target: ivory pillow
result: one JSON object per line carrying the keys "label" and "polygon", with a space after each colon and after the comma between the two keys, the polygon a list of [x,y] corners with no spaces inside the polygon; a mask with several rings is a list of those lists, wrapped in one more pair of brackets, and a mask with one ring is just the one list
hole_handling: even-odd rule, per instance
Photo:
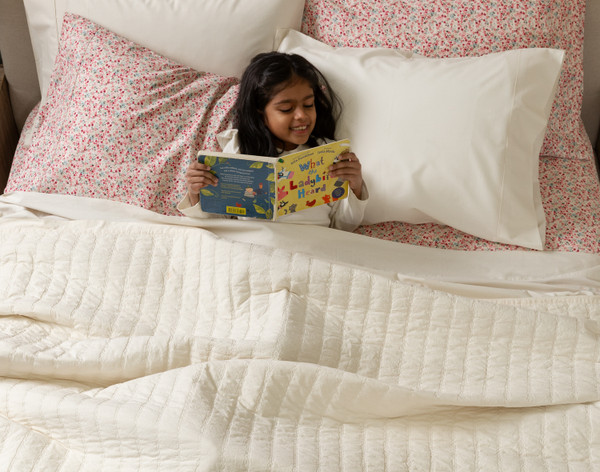
{"label": "ivory pillow", "polygon": [[143,1],[121,0],[24,0],[43,102],[45,102],[50,79],[59,47],[59,41],[64,13],[71,12],[87,18],[117,34],[183,65],[202,71],[208,71],[219,75],[240,77],[243,70],[256,53],[272,50],[274,36],[278,28],[300,28],[305,0],[254,0],[250,1],[228,0],[180,0],[176,1],[154,0]]}
{"label": "ivory pillow", "polygon": [[389,48],[334,48],[296,31],[280,31],[278,51],[301,54],[320,69],[342,100],[344,109],[336,130],[337,138],[350,138],[352,147],[361,161],[364,177],[370,192],[370,202],[366,212],[365,224],[387,221],[401,221],[414,224],[433,222],[444,224],[484,239],[536,249],[544,248],[545,220],[539,188],[538,173],[539,155],[563,60],[563,51],[544,48],[520,49],[474,57],[432,59]]}
{"label": "ivory pillow", "polygon": [[584,20],[586,15],[586,0],[538,0],[516,1],[467,0],[408,0],[398,1],[346,0],[306,0],[301,32],[334,47],[381,47],[405,49],[429,57],[459,57],[476,56],[508,50],[533,47],[565,50],[564,62],[541,151],[541,155],[566,158],[591,159],[592,147],[582,121]]}

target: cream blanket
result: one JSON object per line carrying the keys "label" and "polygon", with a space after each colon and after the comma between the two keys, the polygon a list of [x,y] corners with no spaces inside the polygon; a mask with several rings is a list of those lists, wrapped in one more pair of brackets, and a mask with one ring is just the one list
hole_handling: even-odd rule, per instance
{"label": "cream blanket", "polygon": [[576,466],[580,470],[600,469],[600,298],[596,296],[561,296],[495,301],[468,298],[405,282],[371,270],[287,250],[227,240],[202,229],[135,222],[14,220],[0,226],[0,470],[223,470],[325,470],[561,470]]}

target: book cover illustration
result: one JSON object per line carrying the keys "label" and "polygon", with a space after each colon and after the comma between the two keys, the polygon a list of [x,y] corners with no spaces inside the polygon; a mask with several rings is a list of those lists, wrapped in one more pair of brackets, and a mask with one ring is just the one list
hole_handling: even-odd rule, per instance
{"label": "book cover illustration", "polygon": [[219,185],[202,188],[200,192],[200,203],[202,211],[212,213],[267,219],[273,219],[275,203],[275,165],[276,159],[245,156],[232,154],[202,152],[198,156],[198,161],[211,167],[211,172],[219,178]]}
{"label": "book cover illustration", "polygon": [[219,185],[202,188],[200,192],[200,204],[202,211],[212,213],[264,219],[271,219],[345,198],[348,194],[348,182],[335,179],[330,179],[328,175],[328,167],[338,159],[341,154],[349,151],[349,140],[342,140],[290,154],[280,158],[202,151],[198,152],[198,162],[211,166],[211,172],[219,178]]}
{"label": "book cover illustration", "polygon": [[309,208],[333,202],[348,197],[348,182],[336,179],[330,179],[328,173],[329,166],[338,160],[342,155],[350,150],[349,139],[334,142],[284,156],[277,163],[278,174],[277,179],[277,216],[282,216]]}

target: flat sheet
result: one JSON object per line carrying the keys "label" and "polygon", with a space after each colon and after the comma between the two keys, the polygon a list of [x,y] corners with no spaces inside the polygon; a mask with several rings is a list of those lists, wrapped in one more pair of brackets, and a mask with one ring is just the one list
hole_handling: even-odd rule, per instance
{"label": "flat sheet", "polygon": [[343,264],[364,268],[391,278],[410,282],[462,295],[480,298],[503,298],[560,295],[584,295],[600,293],[600,254],[568,253],[557,251],[532,252],[496,251],[461,251],[424,247],[387,241],[327,228],[299,225],[214,219],[200,220],[182,217],[170,217],[118,202],[80,197],[24,192],[16,192],[9,195],[0,196],[0,217],[5,218],[29,219],[54,218],[144,222],[163,225],[202,227],[221,237],[236,241],[295,251]]}
{"label": "flat sheet", "polygon": [[[12,470],[200,470],[223,471],[268,470],[499,470],[598,469],[600,440],[600,296],[578,292],[487,300],[474,299],[398,279],[390,272],[340,261],[348,252],[330,253],[328,259],[296,250],[235,240],[202,228],[133,218],[112,202],[113,220],[67,219],[20,208],[5,197],[0,225],[0,462]],[[275,228],[295,229],[286,238],[322,235],[327,249],[353,241],[352,247],[397,244],[331,230],[262,224],[245,235],[281,234]],[[216,227],[231,236],[243,221]],[[69,212],[95,211],[80,201]],[[572,267],[593,259],[574,257]],[[429,254],[445,252],[421,247]]]}

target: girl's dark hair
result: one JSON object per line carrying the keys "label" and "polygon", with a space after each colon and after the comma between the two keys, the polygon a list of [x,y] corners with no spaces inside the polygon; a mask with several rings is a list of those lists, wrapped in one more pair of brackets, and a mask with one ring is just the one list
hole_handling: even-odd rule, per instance
{"label": "girl's dark hair", "polygon": [[277,156],[279,152],[276,145],[277,141],[264,123],[263,112],[268,102],[288,84],[297,78],[306,80],[313,90],[315,99],[316,121],[312,134],[308,141],[308,146],[317,146],[317,139],[334,139],[336,122],[341,109],[339,100],[320,71],[301,55],[276,52],[260,53],[252,59],[241,79],[238,97],[235,104],[235,126],[237,127],[241,153],[268,156]]}

